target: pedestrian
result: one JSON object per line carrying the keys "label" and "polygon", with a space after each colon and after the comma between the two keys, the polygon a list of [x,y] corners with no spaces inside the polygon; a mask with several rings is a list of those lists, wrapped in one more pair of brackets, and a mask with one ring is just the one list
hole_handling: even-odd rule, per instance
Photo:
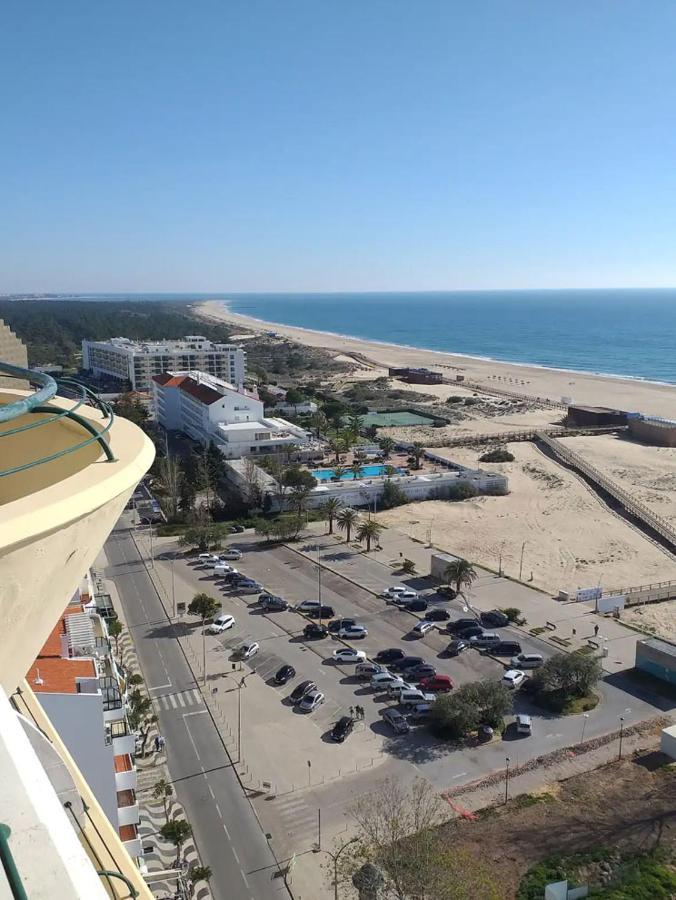
{"label": "pedestrian", "polygon": [[574,626],[572,629],[572,636],[575,637],[576,635],[576,629]]}
{"label": "pedestrian", "polygon": [[350,706],[349,711],[350,717],[354,718],[354,710],[352,706]]}
{"label": "pedestrian", "polygon": [[154,739],[154,748],[156,752],[159,752],[160,748],[160,739],[159,735],[156,735]]}
{"label": "pedestrian", "polygon": [[159,750],[163,750],[165,746],[165,738],[160,734],[158,736]]}
{"label": "pedestrian", "polygon": [[363,706],[359,706],[359,716],[362,721],[365,717],[365,711]]}
{"label": "pedestrian", "polygon": [[594,633],[595,637],[598,636],[599,630],[599,625],[597,624],[595,624],[594,629]]}

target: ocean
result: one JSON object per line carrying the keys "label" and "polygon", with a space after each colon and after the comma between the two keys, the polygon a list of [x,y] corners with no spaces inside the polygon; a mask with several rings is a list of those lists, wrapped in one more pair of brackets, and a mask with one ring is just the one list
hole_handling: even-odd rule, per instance
{"label": "ocean", "polygon": [[634,290],[558,290],[409,293],[263,294],[212,293],[150,294],[105,294],[71,295],[71,299],[184,301],[223,300],[233,312],[276,323],[360,338],[503,361],[648,380],[676,384],[676,289]]}

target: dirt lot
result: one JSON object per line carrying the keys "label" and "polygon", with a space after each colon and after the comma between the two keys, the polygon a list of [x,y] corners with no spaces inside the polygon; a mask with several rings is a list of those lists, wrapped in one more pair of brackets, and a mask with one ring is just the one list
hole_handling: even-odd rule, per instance
{"label": "dirt lot", "polygon": [[462,848],[488,863],[496,881],[504,887],[504,900],[514,899],[521,879],[530,867],[551,854],[567,855],[602,847],[638,852],[654,848],[657,844],[672,847],[676,844],[676,769],[659,767],[666,759],[654,751],[635,758],[623,760],[552,786],[539,802],[524,806],[524,798],[519,798],[488,813],[477,821],[460,820],[447,827],[448,839],[454,848]]}

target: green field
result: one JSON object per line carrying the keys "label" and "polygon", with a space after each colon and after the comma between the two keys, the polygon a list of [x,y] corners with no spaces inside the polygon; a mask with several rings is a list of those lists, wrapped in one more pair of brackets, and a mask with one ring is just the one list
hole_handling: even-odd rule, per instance
{"label": "green field", "polygon": [[363,417],[365,426],[388,427],[426,425],[433,425],[435,421],[434,417],[421,414],[405,410],[395,411],[372,413],[368,414]]}

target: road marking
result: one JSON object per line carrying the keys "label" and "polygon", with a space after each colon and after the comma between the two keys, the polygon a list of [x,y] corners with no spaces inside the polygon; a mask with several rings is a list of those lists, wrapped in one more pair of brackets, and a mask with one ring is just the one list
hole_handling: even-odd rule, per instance
{"label": "road marking", "polygon": [[207,785],[212,798],[213,799],[215,800],[215,795],[211,786],[207,781]]}
{"label": "road marking", "polygon": [[201,692],[197,689],[192,689],[192,694],[194,698],[196,703],[201,703],[202,699]]}
{"label": "road marking", "polygon": [[187,726],[187,722],[185,722],[185,718],[189,715],[194,715],[195,713],[190,714],[184,714],[183,719],[184,717],[184,722],[189,739],[193,747],[197,759],[201,762],[200,756],[193,738],[191,733]]}
{"label": "road marking", "polygon": [[167,696],[167,700],[171,707],[175,709],[177,708],[177,705],[176,696],[172,694]]}
{"label": "road marking", "polygon": [[233,845],[232,847],[231,845],[231,849],[234,857],[239,866],[241,867],[241,863],[237,854],[236,850]]}
{"label": "road marking", "polygon": [[[216,803],[215,806],[215,808],[220,818],[222,819],[222,815],[220,807],[218,803]],[[226,828],[226,832],[227,834],[227,830]]]}
{"label": "road marking", "polygon": [[459,778],[461,778],[467,775],[467,773],[465,772],[463,772],[456,775],[452,776],[451,780],[455,780]]}
{"label": "road marking", "polygon": [[151,691],[153,690],[157,690],[172,687],[172,684],[170,680],[168,683],[163,684],[155,686],[150,687],[147,689]]}
{"label": "road marking", "polygon": [[180,694],[175,695],[178,702],[180,706],[184,708],[186,704],[185,705],[185,700],[182,693],[178,693]]}
{"label": "road marking", "polygon": [[[225,823],[223,823],[223,827],[228,838],[230,841],[231,837],[230,834]],[[220,815],[220,811],[219,809],[219,813]]]}
{"label": "road marking", "polygon": [[250,890],[250,886],[247,879],[246,875],[241,867],[240,868],[240,872],[242,876],[244,882],[248,890],[249,888]]}
{"label": "road marking", "polygon": [[191,716],[195,716],[203,714],[207,714],[207,709],[202,709],[204,710],[199,710],[187,713],[181,714],[184,719]]}

